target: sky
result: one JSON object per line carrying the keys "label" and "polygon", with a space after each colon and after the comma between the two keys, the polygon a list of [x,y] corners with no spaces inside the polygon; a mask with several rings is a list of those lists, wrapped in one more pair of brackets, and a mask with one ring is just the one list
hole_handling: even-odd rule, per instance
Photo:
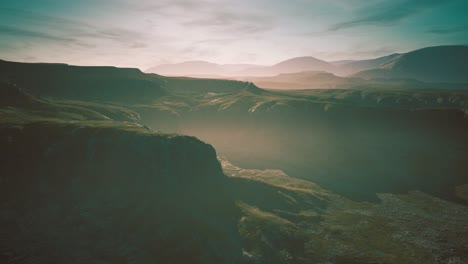
{"label": "sky", "polygon": [[351,59],[365,59],[437,45],[468,45],[468,0],[322,0],[107,0],[83,0],[75,1],[53,0],[0,0],[0,59],[27,62],[54,62],[78,65],[111,65],[121,67],[137,67],[143,70],[159,64],[196,60],[203,60],[221,64],[242,63],[270,65],[296,56],[310,56],[329,61]]}

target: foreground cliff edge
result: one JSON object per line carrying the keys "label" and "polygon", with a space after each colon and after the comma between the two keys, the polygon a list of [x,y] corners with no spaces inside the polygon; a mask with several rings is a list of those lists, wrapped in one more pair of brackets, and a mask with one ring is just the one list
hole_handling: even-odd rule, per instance
{"label": "foreground cliff edge", "polygon": [[[134,123],[97,120],[73,120],[53,119],[36,115],[40,108],[22,107],[2,107],[0,113],[0,143],[2,150],[0,157],[0,226],[0,263],[155,263],[238,263],[241,255],[240,241],[237,229],[239,214],[233,199],[227,191],[227,182],[213,148],[193,137],[162,134],[153,132]],[[7,90],[19,100],[36,100],[11,87],[2,87],[4,96]]]}

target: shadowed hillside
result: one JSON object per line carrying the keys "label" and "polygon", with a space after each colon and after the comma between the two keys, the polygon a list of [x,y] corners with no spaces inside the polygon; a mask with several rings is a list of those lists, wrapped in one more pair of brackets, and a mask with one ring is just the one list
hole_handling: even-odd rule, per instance
{"label": "shadowed hillside", "polygon": [[409,78],[429,82],[439,82],[464,83],[468,82],[468,64],[466,63],[468,59],[468,46],[440,46],[438,47],[431,47],[417,50],[407,53],[399,55],[387,61],[375,69],[368,70],[355,74],[354,76],[368,79],[373,78]]}
{"label": "shadowed hillside", "polygon": [[378,68],[379,67],[387,62],[400,55],[401,54],[392,54],[390,55],[389,55],[373,59],[361,60],[351,61],[339,63],[334,63],[334,64],[339,66],[340,72],[341,74],[346,75],[351,75],[361,71]]}
{"label": "shadowed hillside", "polygon": [[34,95],[41,96],[47,96],[77,100],[106,101],[131,102],[136,100],[140,101],[146,98],[155,98],[164,94],[159,78],[155,75],[144,74],[138,69],[129,69],[110,67],[83,67],[71,66],[64,64],[42,64],[9,62],[0,60],[0,80],[15,84]]}
{"label": "shadowed hillside", "polygon": [[118,107],[84,102],[39,99],[28,95],[15,86],[2,84],[0,88],[2,103],[0,107],[0,142],[2,149],[0,156],[0,226],[0,262],[5,263],[121,263],[155,263],[238,263],[241,259],[241,248],[237,225],[237,220],[240,214],[235,205],[213,148],[193,137],[157,133],[139,125],[138,120],[126,119],[116,121],[108,117],[112,113],[125,118],[131,111],[120,113]]}

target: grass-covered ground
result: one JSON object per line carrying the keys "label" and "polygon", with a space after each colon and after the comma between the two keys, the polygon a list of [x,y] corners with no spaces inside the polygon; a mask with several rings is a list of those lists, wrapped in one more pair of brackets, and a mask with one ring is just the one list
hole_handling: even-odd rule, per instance
{"label": "grass-covered ground", "polygon": [[[282,172],[273,170],[249,170],[237,168],[222,157],[221,161],[225,173],[235,182],[241,181],[243,188],[238,191],[238,207],[244,212],[238,226],[244,243],[244,254],[250,257],[253,262],[262,260],[268,263],[468,263],[468,207],[439,199],[421,192],[410,192],[403,194],[379,194],[379,203],[353,201],[324,189],[313,183],[290,177]],[[242,191],[249,185],[255,185],[259,183],[264,184],[257,195],[273,195],[283,201],[271,206],[270,200],[254,199]]]}

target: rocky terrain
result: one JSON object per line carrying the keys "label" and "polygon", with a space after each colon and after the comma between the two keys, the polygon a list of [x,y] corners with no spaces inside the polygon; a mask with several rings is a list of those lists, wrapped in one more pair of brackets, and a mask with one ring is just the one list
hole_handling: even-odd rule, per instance
{"label": "rocky terrain", "polygon": [[[237,228],[239,214],[213,148],[193,137],[158,133],[129,120],[121,121],[112,120],[104,114],[115,111],[112,107],[98,115],[92,110],[80,108],[78,103],[54,103],[34,98],[13,87],[6,85],[1,88],[3,95],[10,95],[10,105],[0,107],[0,142],[2,149],[0,158],[0,262],[5,263],[190,263],[237,263],[241,261],[241,246]],[[29,102],[28,106],[21,106],[21,102]],[[51,116],[55,109],[57,116]]]}
{"label": "rocky terrain", "polygon": [[468,263],[467,159],[468,147],[468,94],[465,90],[365,87],[350,89],[275,91],[261,89],[251,82],[168,77],[143,73],[137,70],[102,67],[97,68],[1,62],[0,67],[0,226],[0,262],[11,263],[359,263]]}
{"label": "rocky terrain", "polygon": [[[244,187],[238,191],[238,205],[244,214],[240,221],[240,231],[245,246],[244,253],[254,263],[468,263],[468,207],[450,202],[416,191],[400,194],[380,193],[378,203],[353,201],[329,191],[311,182],[293,178],[278,170],[258,170],[237,168],[222,157],[223,171],[233,180],[243,182]],[[262,188],[270,191],[267,199],[254,199],[244,193],[245,185],[263,184]]]}

